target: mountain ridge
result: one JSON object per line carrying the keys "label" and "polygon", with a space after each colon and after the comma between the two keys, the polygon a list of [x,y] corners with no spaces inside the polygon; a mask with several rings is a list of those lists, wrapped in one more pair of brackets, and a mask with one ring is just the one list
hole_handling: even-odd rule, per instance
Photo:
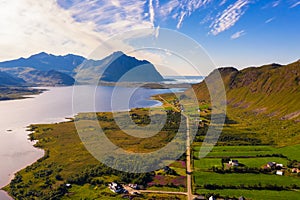
{"label": "mountain ridge", "polygon": [[[216,70],[219,71],[225,87],[227,99],[227,104],[229,108],[236,108],[260,114],[277,117],[281,119],[292,119],[297,121],[300,120],[300,62],[297,61],[290,64],[284,65],[274,64],[264,65],[260,67],[252,67],[239,70],[235,68],[231,67],[220,68],[215,70],[201,83],[193,85],[193,88],[198,98],[199,102],[210,102],[210,97],[208,89],[205,82],[216,73]],[[192,91],[186,91],[187,94]]]}
{"label": "mountain ridge", "polygon": [[[137,58],[129,56],[120,51],[116,51],[100,60],[87,59],[81,56],[69,54],[63,56],[50,54],[43,52],[33,55],[27,58],[21,58],[8,61],[0,62],[0,69],[15,77],[22,78],[31,84],[40,85],[44,85],[46,81],[36,82],[39,80],[46,79],[45,75],[49,74],[49,71],[54,70],[56,74],[61,73],[60,76],[52,76],[52,78],[65,78],[68,80],[51,80],[51,77],[47,77],[49,81],[55,83],[55,84],[45,84],[47,85],[55,85],[60,82],[66,83],[70,86],[71,78],[76,78],[77,81],[84,83],[99,81],[99,77],[97,76],[101,74],[100,81],[109,82],[116,82],[120,81],[127,82],[153,82],[164,81],[164,79],[156,69],[153,64],[146,60],[138,60]],[[35,69],[35,75],[39,74],[43,76],[35,79],[32,74]]]}
{"label": "mountain ridge", "polygon": [[44,52],[40,52],[42,53],[34,54],[27,58],[23,58],[23,57],[17,59],[1,62],[0,63],[0,68],[5,68],[24,67],[28,67],[43,71],[55,70],[58,71],[72,75],[74,68],[81,64],[85,59],[84,57],[72,54],[68,54],[63,56],[61,55],[55,56],[57,55],[49,54]]}
{"label": "mountain ridge", "polygon": [[86,60],[83,64],[79,66],[75,69],[76,75],[76,80],[79,82],[88,83],[107,82],[159,82],[165,80],[152,63],[146,60],[140,60],[134,57],[126,55],[126,54],[120,51],[116,51],[111,54],[100,60]]}

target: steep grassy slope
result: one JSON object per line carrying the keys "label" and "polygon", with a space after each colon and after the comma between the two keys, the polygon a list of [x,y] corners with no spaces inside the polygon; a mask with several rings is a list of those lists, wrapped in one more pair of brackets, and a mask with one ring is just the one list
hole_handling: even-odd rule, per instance
{"label": "steep grassy slope", "polygon": [[[222,68],[218,69],[222,77],[226,89],[227,101],[229,108],[229,114],[232,109],[237,108],[259,114],[263,114],[267,116],[274,117],[285,120],[291,120],[300,121],[300,61],[284,66],[276,64],[267,65],[260,67],[252,67],[239,71],[234,68]],[[199,101],[209,102],[209,94],[205,82],[194,85],[193,87],[196,92]],[[209,76],[210,76],[217,71],[213,71]]]}

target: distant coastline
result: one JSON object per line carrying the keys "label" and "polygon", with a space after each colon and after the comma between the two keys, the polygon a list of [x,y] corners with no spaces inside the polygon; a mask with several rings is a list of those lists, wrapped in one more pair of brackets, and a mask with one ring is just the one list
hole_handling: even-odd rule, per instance
{"label": "distant coastline", "polygon": [[14,100],[21,99],[30,98],[27,96],[31,95],[35,95],[40,94],[45,91],[47,90],[43,89],[34,88],[24,87],[6,86],[0,86],[0,101]]}

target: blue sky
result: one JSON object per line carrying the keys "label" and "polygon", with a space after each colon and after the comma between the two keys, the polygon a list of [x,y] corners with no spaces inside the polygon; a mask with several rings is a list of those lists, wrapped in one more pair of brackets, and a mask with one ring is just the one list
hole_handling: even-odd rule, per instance
{"label": "blue sky", "polygon": [[5,28],[0,31],[0,44],[5,51],[0,56],[0,61],[20,57],[25,57],[41,51],[57,54],[75,53],[88,56],[98,43],[116,34],[140,28],[166,28],[178,31],[185,34],[202,45],[217,66],[233,66],[240,68],[275,62],[285,64],[300,59],[300,0],[294,0],[169,0],[54,0],[46,0],[41,2],[33,0],[1,0],[0,5],[0,11],[3,15],[0,25]]}

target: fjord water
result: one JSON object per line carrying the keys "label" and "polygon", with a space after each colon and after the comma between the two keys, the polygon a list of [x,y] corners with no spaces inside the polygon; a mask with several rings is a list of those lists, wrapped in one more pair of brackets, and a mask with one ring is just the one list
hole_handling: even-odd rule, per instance
{"label": "fjord water", "polygon": [[[35,95],[30,98],[19,100],[1,101],[0,106],[0,188],[8,184],[14,173],[28,165],[34,162],[39,158],[43,156],[43,151],[33,147],[33,142],[28,141],[28,132],[26,132],[26,127],[31,124],[50,123],[62,122],[67,117],[72,117],[78,113],[73,113],[72,104],[72,97],[73,87],[56,87],[54,88],[45,88],[49,90],[39,95]],[[76,112],[105,111],[111,111],[111,101],[110,96],[112,95],[114,88],[100,86],[96,87],[88,86],[73,86],[82,91],[82,100],[77,100],[83,104],[76,107]],[[135,91],[131,88],[122,88],[118,98],[123,99],[122,94],[132,94],[129,103],[129,108],[138,107],[147,107],[157,105],[161,103],[149,99],[150,96],[161,93],[170,92],[169,90],[161,89],[151,89],[141,88]],[[91,93],[95,94],[96,103],[95,104],[95,110],[85,110],[84,99],[86,93]],[[9,199],[2,190],[0,193],[0,200]],[[114,107],[114,110],[122,110],[126,109],[126,106],[120,104],[120,107]]]}

